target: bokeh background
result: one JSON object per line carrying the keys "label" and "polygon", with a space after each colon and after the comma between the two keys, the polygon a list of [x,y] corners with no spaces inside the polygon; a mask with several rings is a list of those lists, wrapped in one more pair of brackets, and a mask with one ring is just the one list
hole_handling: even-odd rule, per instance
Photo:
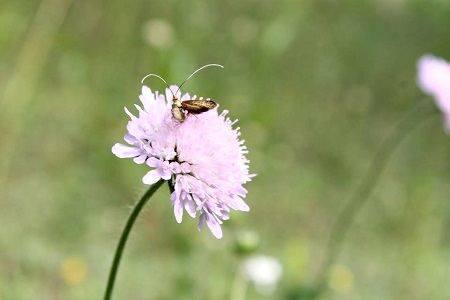
{"label": "bokeh background", "polygon": [[[250,283],[245,299],[309,299],[324,253],[325,244],[336,218],[365,171],[379,146],[405,112],[421,101],[429,101],[415,85],[416,60],[423,54],[432,53],[450,60],[450,2],[443,0],[348,0],[142,1],[29,0],[0,2],[0,299],[101,299],[116,243],[131,206],[146,189],[141,180],[147,168],[113,156],[111,145],[122,140],[128,118],[122,109],[138,103],[142,77],[153,72],[178,85],[195,69],[207,63],[223,64],[225,69],[211,68],[198,73],[183,87],[183,91],[212,98],[238,122],[250,153],[251,171],[259,175],[247,187],[251,213],[235,213],[225,225],[224,239],[216,240],[207,229],[197,233],[196,220],[186,218],[181,225],[175,222],[167,186],[158,191],[136,223],[123,258],[116,284],[115,299],[230,299],[242,257],[236,253],[236,242],[244,231],[260,237],[256,252],[278,258],[283,267],[283,275],[273,295],[261,295]],[[439,113],[410,133],[393,154],[370,198],[358,214],[328,275],[323,299],[450,299],[450,137],[444,133]],[[145,83],[160,91],[165,85],[154,77]]]}

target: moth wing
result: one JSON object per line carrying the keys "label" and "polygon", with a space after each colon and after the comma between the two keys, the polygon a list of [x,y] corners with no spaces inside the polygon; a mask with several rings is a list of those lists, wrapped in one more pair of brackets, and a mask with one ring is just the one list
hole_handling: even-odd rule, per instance
{"label": "moth wing", "polygon": [[217,106],[217,103],[213,101],[209,100],[186,100],[182,102],[181,103],[182,108],[190,112],[191,113],[197,114],[208,111],[209,110]]}

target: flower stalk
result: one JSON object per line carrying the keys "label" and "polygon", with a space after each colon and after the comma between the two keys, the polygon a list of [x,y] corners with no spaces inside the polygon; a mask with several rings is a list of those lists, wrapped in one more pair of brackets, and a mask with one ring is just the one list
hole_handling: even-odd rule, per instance
{"label": "flower stalk", "polygon": [[120,238],[118,243],[111,267],[106,289],[105,293],[104,300],[108,300],[111,299],[112,293],[114,286],[116,276],[122,255],[130,232],[139,214],[144,206],[148,201],[153,194],[159,189],[164,182],[165,181],[161,179],[150,187],[147,191],[136,204],[133,209],[127,221]]}
{"label": "flower stalk", "polygon": [[327,276],[330,268],[337,257],[348,232],[357,216],[368,199],[390,157],[406,136],[421,124],[422,124],[437,112],[430,101],[424,101],[411,108],[399,122],[390,135],[381,146],[379,150],[375,155],[366,173],[356,188],[347,201],[344,207],[338,216],[336,221],[332,229],[327,243],[325,247],[325,258],[316,279],[316,283],[317,295],[321,295],[324,290]]}

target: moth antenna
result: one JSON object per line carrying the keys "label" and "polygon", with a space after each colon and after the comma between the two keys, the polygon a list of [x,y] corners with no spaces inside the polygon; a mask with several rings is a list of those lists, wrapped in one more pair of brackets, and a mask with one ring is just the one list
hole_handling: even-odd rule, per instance
{"label": "moth antenna", "polygon": [[166,85],[168,89],[169,89],[173,96],[174,99],[175,97],[175,96],[173,92],[170,88],[170,87],[166,81],[160,76],[156,74],[150,74],[146,75],[141,81],[141,84],[143,84],[144,80],[149,77],[153,76],[158,78],[163,81]]}
{"label": "moth antenna", "polygon": [[206,65],[205,65],[195,71],[188,77],[187,78],[187,79],[183,81],[181,85],[179,86],[177,92],[176,92],[177,94],[179,90],[180,91],[181,88],[184,84],[185,83],[195,74],[201,70],[207,67],[215,66],[219,67],[224,68],[222,65],[216,64],[208,64]]}

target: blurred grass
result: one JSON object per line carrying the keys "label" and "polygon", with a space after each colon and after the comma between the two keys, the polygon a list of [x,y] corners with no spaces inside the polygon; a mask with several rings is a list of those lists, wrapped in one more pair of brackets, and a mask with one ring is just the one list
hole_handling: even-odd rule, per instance
{"label": "blurred grass", "polygon": [[[422,97],[415,84],[415,61],[426,52],[450,59],[450,5],[445,1],[404,0],[392,1],[202,1],[112,1],[73,1],[59,23],[53,14],[64,9],[61,5],[43,11],[43,21],[55,27],[44,40],[40,34],[30,48],[29,37],[38,24],[34,23],[41,1],[9,1],[0,3],[0,128],[2,165],[9,160],[0,192],[0,299],[101,299],[113,252],[129,208],[145,188],[140,180],[147,168],[114,157],[109,149],[124,136],[127,119],[122,107],[137,104],[142,76],[155,72],[173,84],[182,82],[193,70],[207,63],[222,63],[226,68],[201,71],[184,86],[183,91],[210,97],[237,119],[250,152],[251,171],[259,175],[248,185],[250,214],[236,213],[227,224],[224,240],[216,241],[207,230],[197,233],[195,220],[184,220],[180,226],[175,222],[167,189],[159,191],[139,219],[125,253],[117,281],[115,299],[227,299],[239,261],[233,253],[233,236],[238,229],[255,229],[262,238],[261,251],[280,258],[286,271],[274,299],[296,299],[306,294],[323,255],[323,248],[334,219],[379,146],[400,116]],[[414,131],[394,153],[371,199],[356,220],[337,262],[352,274],[353,283],[345,289],[330,289],[325,299],[449,299],[450,291],[446,286],[450,273],[447,265],[450,253],[450,190],[449,137],[442,131],[442,120],[438,116]],[[20,52],[26,50],[32,58],[24,68],[33,71],[19,72]],[[162,82],[149,80],[145,83],[156,89],[164,89]],[[6,89],[16,75],[18,84],[7,94]],[[246,299],[262,299],[253,288]],[[66,272],[80,279],[69,280]]]}

